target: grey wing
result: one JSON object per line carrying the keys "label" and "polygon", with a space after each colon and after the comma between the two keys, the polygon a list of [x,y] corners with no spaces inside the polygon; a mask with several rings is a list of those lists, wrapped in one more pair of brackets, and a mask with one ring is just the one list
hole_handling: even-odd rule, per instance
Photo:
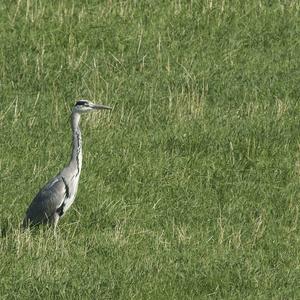
{"label": "grey wing", "polygon": [[50,181],[47,185],[42,188],[33,200],[28,209],[25,216],[24,225],[29,223],[35,225],[35,224],[44,223],[48,222],[54,215],[56,211],[60,208],[68,194],[68,187],[63,177],[61,176],[57,176]]}

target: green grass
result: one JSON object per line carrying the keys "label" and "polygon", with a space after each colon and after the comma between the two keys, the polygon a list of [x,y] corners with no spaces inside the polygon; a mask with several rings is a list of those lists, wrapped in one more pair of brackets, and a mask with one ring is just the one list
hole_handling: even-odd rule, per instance
{"label": "green grass", "polygon": [[[300,134],[299,129],[300,97],[300,5],[297,1],[49,1],[4,1],[0,5],[0,231],[0,299],[298,299],[300,295],[300,237],[299,216]],[[82,98],[114,106],[114,112],[84,116],[81,123],[84,145],[84,163],[76,202],[59,224],[58,237],[45,227],[31,233],[20,233],[18,227],[28,205],[39,189],[67,163],[70,155],[71,133],[68,117],[74,101]]]}

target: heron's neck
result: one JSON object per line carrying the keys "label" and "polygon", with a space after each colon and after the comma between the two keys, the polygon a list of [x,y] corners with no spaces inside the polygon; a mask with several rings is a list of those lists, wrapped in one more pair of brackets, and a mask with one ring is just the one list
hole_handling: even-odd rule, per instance
{"label": "heron's neck", "polygon": [[71,118],[72,118],[71,125],[72,125],[73,141],[72,155],[70,163],[70,166],[77,169],[77,173],[75,174],[79,175],[81,171],[82,163],[82,145],[81,132],[79,126],[80,118],[80,114],[73,112]]}

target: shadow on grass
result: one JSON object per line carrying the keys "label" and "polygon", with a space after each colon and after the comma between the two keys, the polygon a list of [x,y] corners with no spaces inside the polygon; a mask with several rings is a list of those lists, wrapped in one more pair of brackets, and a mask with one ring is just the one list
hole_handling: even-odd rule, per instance
{"label": "shadow on grass", "polygon": [[27,233],[25,232],[31,232],[29,233],[35,235],[41,232],[43,232],[47,231],[49,229],[48,227],[44,228],[46,226],[33,226],[29,228],[24,228],[22,222],[20,223],[12,222],[11,219],[7,218],[5,219],[0,220],[0,238],[5,238],[11,235]]}
{"label": "shadow on grass", "polygon": [[0,221],[0,230],[1,238],[5,238],[6,237],[13,232],[13,227],[14,229],[13,223],[12,225],[11,220],[7,219],[5,219]]}

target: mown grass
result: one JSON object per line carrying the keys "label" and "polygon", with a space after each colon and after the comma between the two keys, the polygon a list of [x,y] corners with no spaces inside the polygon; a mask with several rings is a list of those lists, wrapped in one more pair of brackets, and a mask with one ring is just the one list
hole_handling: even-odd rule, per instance
{"label": "mown grass", "polygon": [[[0,86],[0,210],[0,294],[2,299],[284,299],[299,298],[299,250],[299,187],[300,159],[299,144],[300,28],[299,17],[300,7],[297,1],[116,1],[57,1],[47,2],[27,0],[0,4],[0,61],[1,65]],[[57,238],[45,228],[29,233],[20,233],[18,228],[27,206],[41,186],[67,163],[70,155],[71,131],[69,127],[69,113],[74,100],[84,98],[114,106],[114,112],[85,116],[81,123],[84,145],[84,164],[76,203],[60,222]]]}

